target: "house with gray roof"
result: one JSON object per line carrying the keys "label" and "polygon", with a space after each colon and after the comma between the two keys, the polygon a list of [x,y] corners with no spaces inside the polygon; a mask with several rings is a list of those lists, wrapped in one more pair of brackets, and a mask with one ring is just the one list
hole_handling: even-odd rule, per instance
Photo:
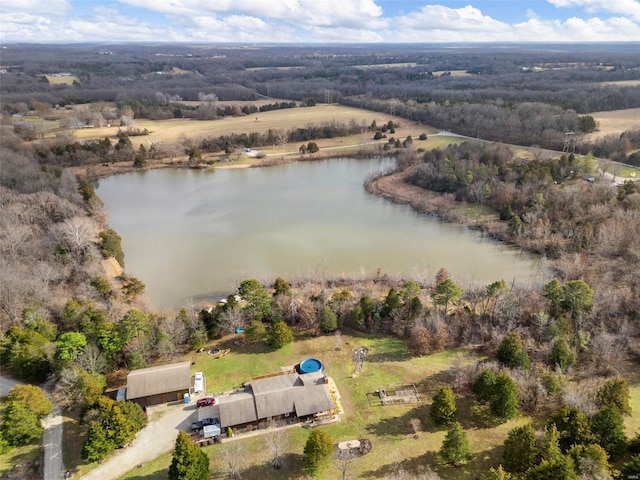
{"label": "house with gray roof", "polygon": [[336,406],[328,386],[325,375],[321,372],[304,374],[292,373],[272,376],[251,381],[245,385],[244,389],[216,397],[216,405],[198,410],[199,417],[206,417],[213,416],[218,417],[222,428],[230,427],[239,428],[262,423],[285,420],[289,422],[305,421],[321,414],[335,410]]}
{"label": "house with gray roof", "polygon": [[182,400],[185,394],[190,393],[191,384],[190,361],[152,367],[134,370],[128,374],[127,379],[126,400],[134,401],[142,406],[148,406],[173,401]]}

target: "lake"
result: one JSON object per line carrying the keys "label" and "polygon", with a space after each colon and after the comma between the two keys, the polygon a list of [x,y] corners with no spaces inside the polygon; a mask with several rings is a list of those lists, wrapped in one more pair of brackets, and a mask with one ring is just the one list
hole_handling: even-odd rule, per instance
{"label": "lake", "polygon": [[385,274],[432,280],[439,269],[444,266],[461,287],[503,279],[507,282],[543,282],[542,258],[490,239],[461,225],[447,223],[367,193],[361,185],[368,174],[394,165],[392,159],[361,160],[344,158],[309,162],[297,162],[266,168],[199,170],[175,169],[152,170],[109,177],[101,180],[97,191],[109,215],[109,224],[121,235],[127,272],[146,283],[146,295],[157,307],[179,307],[191,300],[217,300],[233,292],[241,280],[251,278],[272,282],[277,275],[289,280],[293,278],[346,275],[355,277],[375,275],[379,268]]}

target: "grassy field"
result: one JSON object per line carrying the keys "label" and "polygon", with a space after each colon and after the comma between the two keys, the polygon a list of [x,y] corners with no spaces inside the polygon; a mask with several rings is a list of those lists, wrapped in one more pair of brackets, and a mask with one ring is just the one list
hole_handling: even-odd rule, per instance
{"label": "grassy field", "polygon": [[368,69],[391,68],[401,68],[416,67],[418,64],[414,62],[409,62],[407,63],[394,63],[380,64],[358,65],[354,65],[355,68],[362,69]]}
{"label": "grassy field", "polygon": [[434,71],[433,74],[435,77],[441,76],[446,73],[451,74],[451,76],[463,77],[466,76],[470,76],[474,75],[469,73],[465,70],[456,70],[446,71],[442,70],[444,71]]}
{"label": "grassy field", "polygon": [[[176,119],[157,121],[143,119],[135,121],[135,127],[150,130],[150,135],[132,138],[133,143],[166,143],[175,142],[185,138],[214,137],[235,133],[248,133],[252,132],[265,133],[270,129],[275,130],[288,130],[293,128],[326,122],[348,123],[353,120],[368,127],[374,119],[380,125],[389,121],[389,116],[375,112],[336,105],[321,105],[317,106],[277,110],[258,113],[254,115],[238,117],[226,117],[218,120],[204,121],[189,119]],[[117,133],[118,127],[77,130],[76,135],[79,140],[94,139],[101,139],[105,137],[114,137]],[[412,122],[402,119],[402,125],[416,125]]]}
{"label": "grassy field", "polygon": [[47,80],[50,85],[71,85],[75,82],[79,82],[79,78],[74,75],[64,75],[66,76],[58,75],[43,75]]}
{"label": "grassy field", "polygon": [[[458,468],[438,465],[437,454],[446,430],[434,427],[428,416],[430,398],[437,387],[450,381],[448,372],[452,367],[478,360],[474,355],[462,350],[447,351],[423,357],[412,357],[403,340],[390,337],[369,337],[353,334],[331,335],[301,339],[279,351],[269,351],[262,343],[237,347],[228,340],[215,345],[222,348],[231,348],[231,353],[217,360],[205,352],[196,355],[194,369],[203,371],[207,376],[208,392],[221,392],[237,387],[254,377],[279,371],[283,366],[292,365],[307,357],[317,357],[324,363],[326,373],[334,379],[339,390],[345,414],[339,423],[324,427],[334,442],[364,438],[371,440],[373,446],[372,453],[354,461],[349,470],[351,478],[382,478],[400,468],[416,472],[429,465],[445,479],[474,478],[474,472],[485,470],[499,460],[502,444],[508,430],[524,422],[526,418],[517,419],[500,426],[487,425],[472,412],[472,403],[464,400],[459,402],[459,416],[467,431],[475,459],[468,465]],[[305,428],[287,429],[288,444],[285,469],[275,472],[269,465],[268,453],[260,436],[244,438],[238,441],[205,447],[215,474],[220,476],[225,470],[223,453],[226,448],[239,448],[244,459],[243,478],[261,478],[288,479],[303,478],[301,467],[302,451],[308,432]],[[414,383],[421,396],[420,404],[382,407],[374,391],[388,385]],[[124,478],[147,479],[164,479],[172,455],[167,454],[128,474]],[[369,353],[362,372],[355,376],[351,355],[352,348],[366,345]],[[334,464],[319,478],[326,479],[338,478],[339,470]],[[418,430],[414,430],[412,419],[417,419]]]}
{"label": "grassy field", "polygon": [[640,85],[640,80],[622,80],[620,81],[619,81],[602,82],[603,85],[626,86],[636,86]]}
{"label": "grassy field", "polygon": [[[400,469],[416,472],[429,467],[445,479],[476,478],[477,474],[500,462],[503,443],[508,431],[532,420],[523,416],[498,426],[478,414],[474,402],[464,398],[457,398],[458,416],[467,433],[474,457],[471,463],[458,468],[439,464],[437,455],[446,431],[434,426],[429,417],[429,406],[432,394],[438,386],[450,383],[450,371],[457,366],[481,360],[472,353],[461,350],[446,351],[423,357],[413,357],[402,340],[389,337],[369,337],[356,334],[344,334],[340,337],[331,335],[301,339],[279,351],[270,351],[262,344],[235,346],[230,339],[214,344],[221,348],[231,348],[231,353],[217,360],[205,353],[196,354],[194,369],[205,372],[210,392],[221,392],[239,386],[253,377],[280,371],[281,367],[294,364],[307,357],[317,357],[324,363],[326,373],[334,379],[339,390],[345,413],[339,423],[323,427],[335,443],[351,439],[368,438],[372,443],[372,453],[353,461],[349,468],[349,478],[382,478]],[[275,472],[269,465],[269,453],[261,436],[240,438],[236,441],[203,447],[211,461],[212,474],[217,478],[223,478],[225,471],[224,451],[230,449],[243,459],[242,478],[302,479],[301,461],[308,430],[304,428],[291,428],[286,431],[288,442],[284,457],[285,468]],[[374,392],[382,386],[413,383],[421,394],[420,404],[381,407]],[[172,455],[166,454],[125,475],[126,479],[164,480]],[[352,348],[366,345],[369,353],[362,372],[355,376],[351,355]],[[631,403],[634,413],[640,410],[640,376],[628,376],[631,388]],[[624,419],[628,437],[634,435],[640,427],[640,416],[634,415]],[[338,465],[333,463],[319,478],[328,479],[341,478]]]}
{"label": "grassy field", "polygon": [[619,134],[627,130],[636,129],[640,128],[640,108],[629,109],[601,112],[594,112],[590,114],[598,122],[598,131],[585,136],[586,141],[590,141],[608,135]]}

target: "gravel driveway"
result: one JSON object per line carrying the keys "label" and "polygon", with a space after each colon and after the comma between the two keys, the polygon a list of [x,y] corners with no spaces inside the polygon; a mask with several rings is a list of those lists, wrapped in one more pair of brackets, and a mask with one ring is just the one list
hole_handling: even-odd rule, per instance
{"label": "gravel driveway", "polygon": [[195,402],[189,404],[175,403],[168,405],[162,405],[146,409],[150,419],[149,424],[139,433],[134,441],[127,448],[117,451],[96,468],[81,478],[87,480],[110,480],[118,478],[139,465],[152,460],[164,453],[172,451],[175,446],[175,441],[179,431],[184,430],[189,432],[191,423],[197,420],[197,414]]}

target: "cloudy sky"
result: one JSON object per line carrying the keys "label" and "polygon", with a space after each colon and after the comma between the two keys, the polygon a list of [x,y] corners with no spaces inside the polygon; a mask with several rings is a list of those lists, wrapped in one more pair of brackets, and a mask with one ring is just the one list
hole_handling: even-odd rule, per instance
{"label": "cloudy sky", "polygon": [[432,3],[428,0],[0,0],[0,42],[60,43],[101,42],[273,43],[277,42],[324,43],[383,42],[387,43],[492,42],[579,42],[640,41],[640,0],[447,0]]}

